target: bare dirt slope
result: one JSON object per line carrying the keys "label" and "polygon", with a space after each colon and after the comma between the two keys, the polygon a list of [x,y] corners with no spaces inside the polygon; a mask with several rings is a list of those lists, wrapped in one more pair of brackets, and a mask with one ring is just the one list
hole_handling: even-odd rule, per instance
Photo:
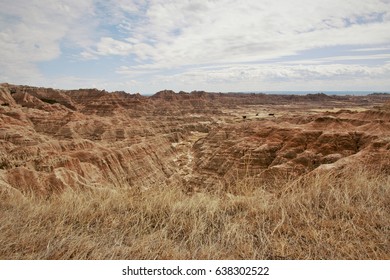
{"label": "bare dirt slope", "polygon": [[70,187],[92,188],[102,186],[140,187],[145,188],[171,182],[179,182],[191,189],[212,187],[216,182],[227,182],[233,177],[249,175],[254,176],[299,175],[323,168],[337,168],[357,162],[377,165],[385,169],[389,167],[390,131],[390,113],[384,105],[388,95],[354,96],[344,96],[340,97],[317,94],[302,96],[251,94],[226,94],[201,92],[179,93],[163,91],[149,97],[121,92],[110,93],[93,89],[68,91],[3,84],[1,88],[0,127],[0,185],[20,190],[45,193]]}

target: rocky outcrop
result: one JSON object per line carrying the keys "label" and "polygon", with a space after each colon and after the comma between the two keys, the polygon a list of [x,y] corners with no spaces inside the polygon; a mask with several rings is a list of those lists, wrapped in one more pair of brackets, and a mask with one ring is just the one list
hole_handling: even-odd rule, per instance
{"label": "rocky outcrop", "polygon": [[373,111],[368,111],[360,113],[354,112],[341,113],[336,117],[327,113],[313,116],[309,122],[306,120],[302,122],[298,119],[291,123],[287,122],[281,118],[276,121],[267,121],[261,120],[248,123],[244,122],[219,128],[194,144],[196,158],[195,169],[198,177],[193,183],[206,182],[213,184],[217,181],[227,181],[245,176],[274,176],[280,174],[287,176],[301,175],[314,170],[324,164],[329,166],[340,167],[335,163],[352,164],[359,162],[373,163],[373,159],[376,158],[376,164],[383,166],[389,166],[390,150],[388,115]]}
{"label": "rocky outcrop", "polygon": [[0,86],[0,106],[15,106],[16,104],[14,99],[12,98],[10,90],[5,86],[1,85]]}
{"label": "rocky outcrop", "polygon": [[[359,162],[370,164],[379,164],[383,169],[389,168],[390,134],[390,113],[385,108],[386,97],[376,95],[365,97],[370,103],[364,102],[358,97],[337,97],[320,94],[301,96],[254,94],[224,94],[220,93],[163,91],[149,97],[121,92],[110,93],[95,89],[61,90],[2,84],[0,90],[0,186],[27,192],[31,191],[46,194],[66,188],[98,188],[103,186],[141,188],[147,188],[162,184],[175,183],[192,188],[207,188],[248,175],[260,178],[271,178],[275,176],[291,176],[303,174],[324,168],[338,168]],[[360,111],[349,110],[350,106],[363,106]],[[372,106],[378,106],[378,110],[372,110]]]}

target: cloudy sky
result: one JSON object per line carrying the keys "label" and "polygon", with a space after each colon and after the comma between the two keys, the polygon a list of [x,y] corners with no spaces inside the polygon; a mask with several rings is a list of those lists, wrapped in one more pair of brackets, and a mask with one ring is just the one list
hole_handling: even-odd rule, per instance
{"label": "cloudy sky", "polygon": [[110,90],[123,90],[133,93],[150,94],[162,89],[185,90],[232,91],[311,90],[317,91],[338,90],[359,90],[390,91],[390,0],[208,0],[66,0],[0,0],[0,82],[62,88],[96,88]]}

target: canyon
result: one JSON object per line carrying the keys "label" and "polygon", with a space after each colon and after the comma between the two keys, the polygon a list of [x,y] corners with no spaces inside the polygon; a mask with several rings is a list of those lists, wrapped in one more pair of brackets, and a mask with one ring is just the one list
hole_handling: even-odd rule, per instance
{"label": "canyon", "polygon": [[390,174],[390,94],[375,93],[365,96],[331,96],[320,93],[303,95],[287,95],[192,92],[176,92],[164,90],[150,96],[92,89],[64,90],[14,85],[3,83],[0,87],[0,188],[2,192],[12,191],[48,195],[67,189],[114,188],[136,188],[144,190],[159,186],[175,184],[183,187],[188,193],[227,186],[238,179],[249,177],[265,182],[276,178],[297,177],[326,170],[346,168],[360,164]]}

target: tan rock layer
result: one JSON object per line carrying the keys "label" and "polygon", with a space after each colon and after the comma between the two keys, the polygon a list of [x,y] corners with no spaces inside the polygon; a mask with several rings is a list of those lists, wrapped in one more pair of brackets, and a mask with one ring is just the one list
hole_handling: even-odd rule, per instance
{"label": "tan rock layer", "polygon": [[[149,97],[121,92],[110,93],[93,89],[85,89],[68,91],[6,84],[0,84],[0,187],[14,188],[26,192],[32,191],[46,194],[66,188],[97,188],[102,186],[147,188],[166,183],[175,182],[189,187],[210,187],[221,182],[228,183],[233,177],[250,175],[263,178],[304,174],[323,167],[337,168],[357,162],[375,163],[386,169],[389,164],[390,112],[383,105],[390,97],[378,94],[364,97],[341,97],[318,94],[303,96],[252,94],[231,94],[196,92],[191,93],[163,91]],[[363,105],[363,111],[333,110]],[[315,108],[321,112],[303,113]]]}

